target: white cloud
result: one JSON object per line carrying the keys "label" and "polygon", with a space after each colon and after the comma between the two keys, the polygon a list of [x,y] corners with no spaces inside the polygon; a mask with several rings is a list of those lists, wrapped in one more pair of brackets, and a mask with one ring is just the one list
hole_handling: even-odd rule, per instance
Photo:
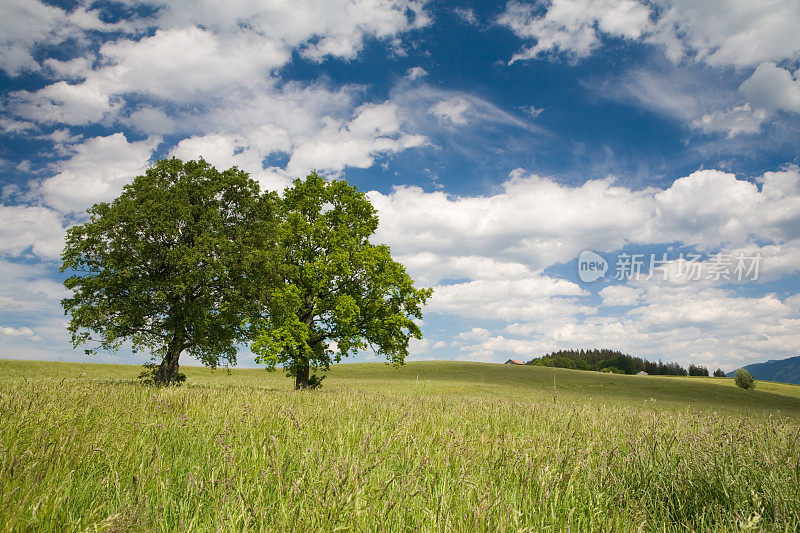
{"label": "white cloud", "polygon": [[477,340],[485,338],[489,336],[490,332],[486,329],[478,327],[473,327],[471,330],[459,333],[457,337],[458,339],[467,340]]}
{"label": "white cloud", "polygon": [[437,103],[430,108],[431,113],[441,120],[446,120],[458,125],[466,125],[469,121],[470,104],[465,98],[455,97],[450,99],[441,101]]}
{"label": "white cloud", "polygon": [[16,328],[4,326],[0,326],[0,335],[4,336],[15,337],[28,337],[40,339],[30,328],[24,326],[19,328]]}
{"label": "white cloud", "polygon": [[64,213],[81,212],[97,202],[113,200],[121,191],[123,186],[136,176],[142,174],[149,165],[150,156],[161,139],[152,138],[139,141],[129,142],[121,132],[109,136],[92,138],[71,147],[74,155],[70,158],[57,164],[57,174],[36,184],[31,194],[39,196],[50,206]]}
{"label": "white cloud", "polygon": [[[800,112],[800,85],[789,71],[768,63],[760,65],[750,77],[742,83],[736,91],[724,83],[717,72],[703,65],[679,64],[662,64],[656,68],[631,70],[620,76],[599,81],[600,93],[603,97],[626,103],[633,102],[649,110],[687,123],[692,127],[705,133],[724,133],[729,139],[741,134],[759,134],[764,124],[779,118],[778,111]],[[586,88],[597,89],[598,83],[586,82]]]}
{"label": "white cloud", "polygon": [[424,68],[417,66],[410,68],[407,72],[406,77],[410,80],[415,80],[427,76],[428,72]]}
{"label": "white cloud", "polygon": [[[550,179],[515,171],[499,193],[491,196],[451,197],[442,192],[427,192],[415,187],[397,187],[391,194],[368,193],[381,218],[377,238],[390,244],[394,251],[422,270],[441,272],[444,267],[463,274],[495,269],[506,275],[528,268],[536,270],[575,259],[582,250],[611,251],[632,243],[644,244],[681,241],[686,245],[706,249],[727,245],[740,245],[755,239],[779,242],[796,236],[795,228],[800,222],[800,169],[788,167],[781,171],[764,174],[761,192],[751,181],[738,179],[732,174],[714,170],[700,170],[677,180],[667,189],[633,190],[615,185],[611,179],[592,180],[575,187],[562,185]],[[460,267],[453,258],[460,258]]]}
{"label": "white cloud", "polygon": [[706,133],[721,132],[726,133],[729,139],[741,133],[750,134],[755,134],[760,133],[762,124],[768,117],[768,113],[763,109],[753,109],[749,103],[744,104],[725,111],[716,111],[704,114],[701,118],[692,122],[691,127],[700,129]]}
{"label": "white cloud", "polygon": [[544,276],[532,276],[526,279],[506,280],[478,280],[455,284],[434,286],[434,295],[425,308],[430,312],[448,313],[470,318],[511,320],[516,319],[530,320],[543,319],[558,315],[595,312],[592,308],[580,305],[573,297],[587,294],[577,284],[561,279]]}
{"label": "white cloud", "polygon": [[603,305],[608,306],[630,306],[637,305],[640,301],[643,293],[642,289],[620,285],[610,285],[598,291],[603,300]]}
{"label": "white cloud", "polygon": [[[587,293],[576,283],[542,274],[545,267],[574,260],[582,250],[613,251],[630,244],[678,243],[707,252],[721,248],[733,256],[762,254],[760,280],[770,280],[797,272],[800,246],[800,170],[793,166],[760,176],[761,186],[722,171],[702,170],[677,180],[667,189],[633,190],[614,185],[613,180],[591,180],[575,188],[559,184],[552,180],[515,172],[500,192],[491,196],[452,197],[440,192],[426,192],[414,187],[397,187],[391,194],[367,193],[381,216],[376,239],[387,243],[417,281],[436,289],[427,310],[470,318],[489,320],[522,321],[537,320],[537,329],[560,328],[562,323],[581,323],[580,316],[598,312],[583,301]],[[668,266],[668,279],[661,284],[659,275],[638,287],[614,286],[601,290],[604,306],[637,306],[651,286],[677,287],[691,285],[697,290],[724,283],[725,279],[688,282],[675,261]],[[704,279],[709,272],[704,262],[700,274]]]}
{"label": "white cloud", "polygon": [[[86,124],[103,120],[113,120],[123,107],[120,103],[130,95],[144,95],[175,103],[183,103],[213,100],[226,91],[257,88],[274,84],[272,69],[282,66],[291,58],[292,51],[299,49],[304,56],[317,60],[330,56],[352,59],[359,51],[365,38],[386,39],[428,24],[429,20],[421,3],[410,0],[393,0],[385,2],[335,0],[306,0],[302,2],[243,2],[223,6],[217,2],[171,2],[163,4],[151,19],[135,21],[140,26],[146,24],[156,29],[152,34],[141,38],[125,36],[101,45],[96,63],[76,60],[68,63],[49,60],[47,66],[56,73],[79,82],[70,84],[62,80],[35,91],[19,91],[11,95],[11,108],[17,115],[48,123]],[[95,27],[82,17],[83,28]],[[70,17],[86,12],[79,7]],[[45,26],[59,23],[43,21]]]}
{"label": "white cloud", "polygon": [[[779,239],[785,236],[785,224],[789,221],[796,221],[800,215],[800,192],[797,188],[798,168],[791,167],[782,172],[769,174],[760,192],[754,183],[738,179],[732,174],[716,170],[700,170],[677,180],[667,189],[653,194],[657,211],[650,223],[653,236],[665,242],[680,241],[686,244],[709,248],[729,243],[742,243],[755,236],[767,239]],[[793,196],[788,202],[772,191],[782,189]],[[769,215],[771,209],[776,209]]]}
{"label": "white cloud", "polygon": [[787,70],[779,67],[772,63],[763,63],[755,69],[750,78],[743,82],[739,89],[753,105],[770,110],[784,110],[796,112],[800,112],[800,69],[793,75]]}
{"label": "white cloud", "polygon": [[174,132],[177,126],[174,119],[162,110],[154,107],[146,106],[142,106],[133,112],[121,122],[131,126],[138,131],[150,135],[157,135],[168,134]]}
{"label": "white cloud", "polygon": [[[534,59],[560,52],[577,59],[587,57],[601,44],[603,35],[657,45],[671,62],[673,69],[665,75],[654,72],[634,72],[602,87],[616,99],[634,99],[645,106],[681,119],[705,133],[725,133],[729,139],[740,134],[758,134],[765,121],[775,118],[773,110],[800,111],[800,84],[796,75],[774,63],[784,61],[794,64],[800,57],[800,32],[795,31],[800,20],[800,5],[794,0],[773,0],[762,2],[675,0],[657,0],[647,5],[640,1],[610,2],[603,0],[553,0],[544,4],[529,4],[511,0],[498,20],[499,24],[507,26],[521,39],[532,42],[513,55],[510,62]],[[741,85],[739,97],[706,73],[686,74],[693,65],[745,69],[758,66],[752,76]]]}
{"label": "white cloud", "polygon": [[41,67],[33,56],[35,47],[45,44],[51,46],[57,45],[69,39],[81,40],[85,31],[89,30],[103,32],[119,31],[126,28],[126,24],[111,24],[101,21],[98,16],[98,12],[79,5],[70,12],[65,11],[57,7],[34,0],[5,0],[0,6],[0,70],[13,77],[27,71],[38,71]]}
{"label": "white cloud", "polygon": [[650,26],[650,8],[641,2],[630,0],[615,1],[609,0],[553,0],[549,2],[546,10],[542,15],[538,6],[511,0],[498,19],[498,24],[509,27],[519,38],[536,40],[535,44],[526,47],[513,55],[509,64],[522,60],[534,59],[543,55],[558,52],[581,58],[588,56],[600,43],[601,35],[631,39],[639,38]]}
{"label": "white cloud", "polygon": [[430,20],[424,9],[422,2],[410,1],[375,2],[371,0],[354,2],[339,2],[339,5],[331,5],[326,2],[313,2],[317,4],[305,14],[308,18],[315,17],[316,21],[308,20],[315,29],[314,35],[322,36],[316,43],[305,46],[302,52],[304,56],[314,60],[320,60],[328,55],[351,59],[359,52],[365,37],[372,36],[381,39],[393,37],[400,33],[426,26]]}
{"label": "white cloud", "polygon": [[797,58],[800,51],[800,34],[797,30],[797,24],[800,19],[800,4],[793,0],[771,0],[760,2],[743,2],[736,0],[703,1],[691,0],[658,0],[656,4],[660,10],[657,26],[650,37],[651,42],[662,45],[670,58],[676,62],[688,58],[706,63],[713,66],[726,66],[743,67],[754,66],[766,61]]}
{"label": "white cloud", "polygon": [[467,24],[472,25],[476,25],[478,22],[477,16],[472,8],[466,8],[457,7],[453,11],[456,16],[462,21]]}
{"label": "white cloud", "polygon": [[35,129],[35,125],[31,122],[27,121],[23,121],[6,118],[0,118],[0,127],[4,133],[11,134],[21,133]]}
{"label": "white cloud", "polygon": [[0,258],[0,310],[12,310],[17,318],[32,313],[46,312],[58,317],[63,321],[63,311],[58,302],[69,294],[62,284],[51,279],[57,270],[53,263],[36,263],[12,261]]}
{"label": "white cloud", "polygon": [[16,205],[12,206],[0,205],[0,250],[0,254],[18,257],[29,250],[38,257],[46,260],[55,259],[59,257],[64,244],[64,237],[65,231],[59,214],[45,207]]}
{"label": "white cloud", "polygon": [[497,258],[475,255],[450,255],[434,253],[427,251],[398,256],[403,264],[416,273],[415,279],[424,284],[433,284],[445,279],[456,280],[465,278],[472,279],[499,280],[522,279],[535,275],[530,267],[520,262],[498,260]]}
{"label": "white cloud", "polygon": [[5,323],[12,327],[4,332],[0,332],[0,352],[3,356],[22,359],[33,358],[51,360],[59,358],[63,354],[74,354],[70,344],[65,322],[64,312],[59,302],[70,294],[62,284],[54,280],[58,272],[58,266],[53,263],[47,263],[15,260],[11,261],[0,258],[0,315]]}
{"label": "white cloud", "polygon": [[571,260],[583,249],[615,249],[627,242],[629,236],[641,231],[651,205],[646,195],[615,186],[611,180],[592,180],[579,187],[563,186],[550,179],[533,176],[525,177],[521,171],[515,171],[500,193],[483,197],[450,197],[442,192],[427,193],[416,187],[397,187],[389,196],[370,192],[370,197],[379,212],[382,221],[377,237],[391,245],[396,254],[409,255],[423,251],[445,255],[491,257],[499,261],[522,263],[535,270],[557,263]]}
{"label": "white cloud", "polygon": [[365,104],[355,110],[353,119],[343,125],[331,121],[320,131],[312,136],[295,140],[296,144],[286,170],[292,175],[302,175],[314,169],[325,171],[339,171],[346,167],[367,168],[373,165],[375,158],[381,154],[389,154],[424,145],[428,140],[422,135],[408,134],[402,132],[398,107],[390,101],[382,104]]}
{"label": "white cloud", "polygon": [[[168,115],[158,108],[140,107],[123,120],[146,133],[165,132],[177,127],[203,131],[183,139],[169,153],[183,159],[204,158],[219,168],[238,167],[249,172],[264,188],[281,189],[297,177],[315,169],[328,173],[337,173],[348,167],[366,168],[372,165],[378,157],[425,145],[428,141],[424,136],[405,132],[401,111],[395,103],[364,104],[353,109],[357,90],[347,87],[334,91],[322,86],[303,86],[289,83],[278,89],[269,85],[243,99],[239,93],[222,99],[214,106],[199,112],[194,110],[180,111]],[[31,197],[42,196],[47,204],[63,211],[81,211],[96,201],[112,199],[125,182],[143,171],[160,138],[154,135],[143,141],[130,142],[120,133],[107,137],[100,137],[77,144],[75,137],[53,139],[64,154],[72,157],[58,164],[56,175],[35,186]],[[273,153],[289,157],[284,169],[273,165],[263,167]]]}
{"label": "white cloud", "polygon": [[[762,244],[750,243],[721,251],[729,255],[737,264],[739,257],[747,259],[745,266],[749,268],[754,258],[760,258],[755,265],[758,269],[758,281],[767,282],[776,280],[796,272],[800,263],[800,239],[793,239],[774,244]],[[747,278],[752,280],[754,276],[752,275]]]}
{"label": "white cloud", "polygon": [[550,0],[542,12],[541,6],[511,0],[497,22],[508,27],[520,38],[536,42],[515,53],[510,62],[532,59],[554,52],[562,52],[578,58],[586,57],[599,45],[603,36],[645,41],[659,45],[674,63],[686,60],[701,61],[712,66],[729,66],[742,67],[755,66],[763,62],[797,58],[800,51],[800,34],[795,30],[800,16],[800,4],[793,0],[773,0],[761,2],[743,2],[736,0],[705,1],[689,0],[655,0],[651,9],[648,3],[631,0],[616,2],[609,0]]}
{"label": "white cloud", "polygon": [[684,365],[698,363],[731,369],[764,359],[786,357],[800,349],[796,301],[789,299],[782,301],[773,295],[758,297],[738,297],[727,291],[706,287],[686,286],[682,287],[651,287],[643,293],[643,304],[632,308],[624,314],[615,316],[591,315],[559,321],[538,321],[512,324],[505,329],[506,336],[490,337],[471,344],[465,340],[461,350],[471,358],[502,360],[509,351],[527,357],[540,356],[553,350],[591,346],[617,349],[653,360],[676,361]]}
{"label": "white cloud", "polygon": [[[770,358],[789,356],[800,348],[798,308],[795,301],[770,295],[745,298],[731,288],[720,288],[725,279],[690,281],[678,275],[676,260],[668,265],[668,279],[663,282],[657,274],[652,280],[604,287],[598,292],[603,305],[596,307],[588,303],[588,292],[576,283],[544,274],[543,268],[575,259],[582,250],[612,251],[628,244],[678,243],[708,255],[719,249],[730,255],[761,253],[759,281],[767,281],[797,273],[800,262],[800,170],[792,165],[749,181],[718,170],[701,170],[674,181],[668,188],[633,190],[614,184],[613,180],[591,180],[579,186],[566,186],[546,178],[515,171],[499,192],[488,196],[456,197],[409,187],[398,187],[390,194],[368,193],[381,218],[377,239],[387,242],[415,279],[436,289],[426,311],[503,324],[502,335],[464,333],[453,346],[460,346],[462,359],[504,360],[510,352],[524,358],[561,348],[607,346],[650,358],[728,367]],[[710,273],[707,260],[700,265],[702,279]],[[630,308],[621,315],[615,305]]]}
{"label": "white cloud", "polygon": [[110,93],[97,80],[93,79],[80,84],[70,84],[65,81],[60,81],[47,86],[35,92],[21,91],[10,94],[10,109],[17,115],[43,124],[63,123],[73,125],[84,125],[105,120],[121,108],[120,102],[112,101]]}
{"label": "white cloud", "polygon": [[465,150],[474,151],[473,143],[477,141],[471,136],[476,129],[483,130],[515,128],[540,135],[547,134],[543,129],[533,124],[531,120],[520,118],[518,114],[512,114],[484,99],[465,92],[445,90],[424,84],[416,85],[401,83],[392,90],[390,100],[402,110],[404,122],[414,131],[447,132],[451,137],[464,139],[466,145]]}
{"label": "white cloud", "polygon": [[171,155],[184,160],[203,158],[218,168],[224,169],[236,166],[257,176],[263,170],[263,161],[267,154],[252,145],[246,135],[239,136],[211,133],[206,135],[196,136],[182,140],[172,151]]}
{"label": "white cloud", "polygon": [[689,65],[684,65],[677,69],[672,63],[659,68],[635,69],[627,72],[622,76],[604,80],[598,84],[586,84],[587,88],[594,87],[602,95],[620,102],[635,103],[655,112],[687,122],[691,122],[701,116],[705,110],[721,107],[733,106],[738,100],[727,90],[720,90],[703,70]]}

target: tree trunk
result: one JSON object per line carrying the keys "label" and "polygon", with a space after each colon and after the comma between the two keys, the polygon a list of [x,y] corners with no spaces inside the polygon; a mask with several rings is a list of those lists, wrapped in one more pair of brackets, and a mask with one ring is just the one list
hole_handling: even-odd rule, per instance
{"label": "tree trunk", "polygon": [[307,359],[303,358],[298,358],[296,365],[296,380],[295,389],[300,390],[307,389],[309,385],[309,376],[310,372],[309,363]]}
{"label": "tree trunk", "polygon": [[179,357],[183,349],[183,345],[182,341],[176,333],[168,347],[167,351],[155,375],[154,381],[159,384],[166,385],[170,385],[174,383],[178,376],[179,372]]}

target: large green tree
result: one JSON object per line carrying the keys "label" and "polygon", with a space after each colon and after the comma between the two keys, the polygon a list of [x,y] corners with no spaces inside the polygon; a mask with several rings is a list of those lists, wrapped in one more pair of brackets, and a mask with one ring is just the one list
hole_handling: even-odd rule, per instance
{"label": "large green tree", "polygon": [[295,180],[293,186],[285,190],[280,209],[279,249],[283,255],[283,283],[272,294],[268,317],[259,323],[260,332],[252,346],[258,362],[273,370],[279,362],[295,380],[296,389],[319,385],[321,378],[311,370],[327,370],[332,362],[368,348],[395,364],[402,364],[407,356],[410,338],[422,338],[420,329],[413,319],[421,319],[421,308],[432,293],[432,289],[417,289],[402,265],[392,259],[388,246],[371,244],[369,240],[378,226],[378,217],[368,198],[356,188],[341,180],[328,182],[313,172],[303,180]]}
{"label": "large green tree", "polygon": [[277,195],[260,193],[259,185],[236,167],[221,172],[203,160],[183,162],[175,158],[159,161],[143,175],[135,178],[112,203],[98,203],[89,209],[90,221],[69,229],[62,257],[62,270],[70,273],[64,284],[74,294],[61,302],[70,317],[69,328],[74,346],[97,342],[87,352],[103,349],[115,350],[128,341],[135,351],[149,350],[160,364],[153,367],[154,381],[169,385],[179,379],[179,356],[185,351],[213,368],[222,363],[235,364],[237,344],[250,340],[249,324],[253,324],[277,275],[274,246],[277,227],[274,218]]}

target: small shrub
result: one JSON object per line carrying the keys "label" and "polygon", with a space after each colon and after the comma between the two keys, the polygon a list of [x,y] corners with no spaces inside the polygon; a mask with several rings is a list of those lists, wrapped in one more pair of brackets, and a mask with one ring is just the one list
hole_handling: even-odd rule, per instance
{"label": "small shrub", "polygon": [[322,382],[325,377],[324,375],[320,375],[312,374],[309,379],[308,388],[311,389],[318,389],[322,387]]}
{"label": "small shrub", "polygon": [[735,382],[738,387],[745,389],[755,389],[755,380],[753,375],[748,371],[744,369],[738,369],[735,374]]}
{"label": "small shrub", "polygon": [[[141,365],[146,369],[138,375],[138,378],[142,384],[149,385],[156,385],[158,384],[155,378],[156,374],[158,371],[159,365],[153,362],[149,362]],[[172,384],[178,386],[185,382],[187,378],[185,374],[179,372]]]}

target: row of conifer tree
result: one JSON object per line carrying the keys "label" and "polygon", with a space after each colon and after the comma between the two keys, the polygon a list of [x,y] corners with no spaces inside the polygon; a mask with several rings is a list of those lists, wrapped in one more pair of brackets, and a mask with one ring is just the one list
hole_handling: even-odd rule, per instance
{"label": "row of conifer tree", "polygon": [[[604,349],[580,349],[578,350],[561,350],[527,361],[527,365],[543,366],[609,372],[627,374],[636,374],[643,371],[651,375],[702,376],[709,376],[709,372],[706,366],[690,364],[688,370],[677,363],[663,363],[660,359],[656,362],[622,353],[616,350]],[[724,371],[720,369],[714,372],[714,377],[725,377]]]}

